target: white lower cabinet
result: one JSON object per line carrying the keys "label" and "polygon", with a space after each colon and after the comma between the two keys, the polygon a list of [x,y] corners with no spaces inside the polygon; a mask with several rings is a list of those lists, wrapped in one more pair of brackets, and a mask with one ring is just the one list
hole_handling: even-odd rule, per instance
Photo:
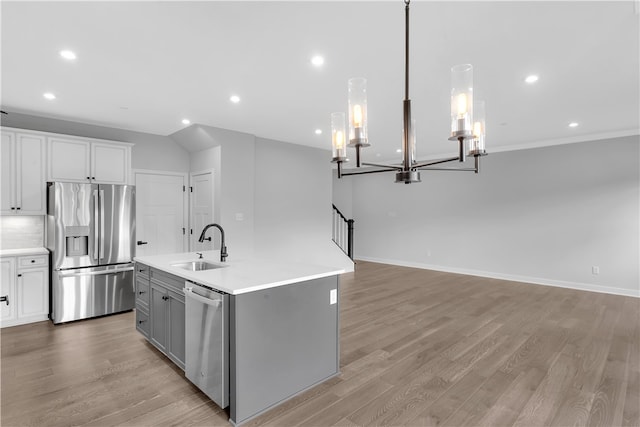
{"label": "white lower cabinet", "polygon": [[6,257],[0,258],[2,285],[0,296],[0,308],[2,327],[12,326],[40,321],[47,320],[49,309],[49,286],[48,255],[24,255],[26,256]]}
{"label": "white lower cabinet", "polygon": [[15,321],[17,312],[16,307],[16,282],[15,257],[8,257],[6,258],[0,258],[0,268],[1,272],[0,281],[0,320],[3,327]]}

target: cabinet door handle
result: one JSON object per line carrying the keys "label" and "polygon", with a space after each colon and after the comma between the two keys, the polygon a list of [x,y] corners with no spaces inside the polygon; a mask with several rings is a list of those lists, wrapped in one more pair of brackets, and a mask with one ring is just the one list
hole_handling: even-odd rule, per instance
{"label": "cabinet door handle", "polygon": [[18,207],[17,206],[16,210],[20,210],[22,208]]}
{"label": "cabinet door handle", "polygon": [[0,296],[0,302],[6,302],[6,305],[9,306],[9,299],[8,295],[4,295],[6,296]]}
{"label": "cabinet door handle", "polygon": [[139,293],[138,291],[139,295],[141,295],[147,292],[145,291],[139,291]]}
{"label": "cabinet door handle", "polygon": [[15,207],[11,207],[11,210],[16,210],[16,208]]}
{"label": "cabinet door handle", "polygon": [[17,277],[22,277],[22,274],[17,274]]}
{"label": "cabinet door handle", "polygon": [[138,324],[141,324],[147,321],[145,320],[140,320],[139,319]]}
{"label": "cabinet door handle", "polygon": [[144,245],[148,244],[148,242],[139,240],[137,241],[137,245]]}
{"label": "cabinet door handle", "polygon": [[167,296],[162,296],[162,299],[166,301],[167,300],[170,298]]}
{"label": "cabinet door handle", "polygon": [[37,261],[33,259],[32,258],[31,263],[35,263]]}

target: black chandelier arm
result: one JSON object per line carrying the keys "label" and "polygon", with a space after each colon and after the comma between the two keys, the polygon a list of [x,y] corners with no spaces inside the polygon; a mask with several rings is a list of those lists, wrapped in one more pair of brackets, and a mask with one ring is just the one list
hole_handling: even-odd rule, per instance
{"label": "black chandelier arm", "polygon": [[353,169],[350,169],[350,172],[342,172],[341,175],[342,176],[357,175],[370,174],[386,172],[390,172],[394,170],[392,169],[387,169],[367,170],[353,171]]}
{"label": "black chandelier arm", "polygon": [[421,163],[419,162],[413,165],[412,164],[412,168],[421,168],[434,165],[450,162],[459,160],[459,157],[453,157],[449,158],[443,159],[427,162],[423,162]]}
{"label": "black chandelier arm", "polygon": [[477,172],[477,168],[450,168],[438,167],[434,168],[430,167],[428,167],[423,168],[419,168],[416,170],[429,171],[454,171],[473,172]]}
{"label": "black chandelier arm", "polygon": [[364,162],[363,161],[362,165],[365,166],[379,167],[391,170],[402,170],[402,165],[392,165],[380,164]]}

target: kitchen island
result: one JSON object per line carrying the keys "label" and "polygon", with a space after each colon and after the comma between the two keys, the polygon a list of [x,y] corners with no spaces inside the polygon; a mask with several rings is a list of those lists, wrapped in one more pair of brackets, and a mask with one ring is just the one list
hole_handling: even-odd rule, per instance
{"label": "kitchen island", "polygon": [[[220,263],[218,251],[202,252],[202,260],[195,252],[141,257],[136,258],[136,327],[152,344],[183,370],[190,351],[195,352],[193,338],[184,339],[191,332],[193,312],[185,312],[185,293],[188,305],[191,288],[203,289],[224,298],[223,329],[212,329],[205,324],[206,337],[202,340],[219,339],[229,362],[224,364],[223,378],[229,388],[223,391],[225,400],[213,399],[222,406],[228,405],[229,421],[236,425],[243,423],[311,387],[339,374],[339,274],[344,273],[345,269],[254,258]],[[198,271],[188,269],[192,262],[207,262],[210,269]],[[202,376],[208,375],[203,367]],[[211,319],[203,315],[201,319]]]}

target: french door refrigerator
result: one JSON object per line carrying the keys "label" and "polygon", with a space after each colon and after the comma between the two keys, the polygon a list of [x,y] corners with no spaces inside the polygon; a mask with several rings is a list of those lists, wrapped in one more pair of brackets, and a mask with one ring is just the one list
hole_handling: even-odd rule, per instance
{"label": "french door refrigerator", "polygon": [[135,252],[135,187],[127,185],[86,184],[80,183],[49,182],[47,190],[47,219],[46,224],[47,246],[51,254],[50,317],[54,324],[126,311],[134,308],[134,282],[133,259]]}

